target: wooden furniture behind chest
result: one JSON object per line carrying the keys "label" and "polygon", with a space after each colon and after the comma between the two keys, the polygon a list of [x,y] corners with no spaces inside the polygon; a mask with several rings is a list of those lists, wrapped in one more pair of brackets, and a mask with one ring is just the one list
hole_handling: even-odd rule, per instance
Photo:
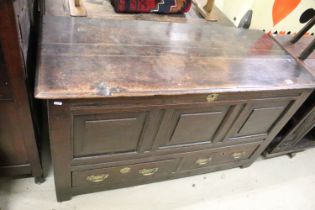
{"label": "wooden furniture behind chest", "polygon": [[[265,155],[267,157],[273,157],[286,154],[294,155],[295,153],[315,146],[315,92],[313,92],[303,104],[277,136],[266,150]],[[275,37],[278,42],[293,56],[315,77],[315,53],[312,53],[308,58],[303,61],[297,58],[304,49],[314,40],[314,36],[307,36],[300,39],[297,43],[293,44],[289,42],[292,38],[289,36],[283,36],[279,37]]]}
{"label": "wooden furniture behind chest", "polygon": [[28,94],[29,82],[27,66],[29,44],[31,28],[33,24],[33,1],[21,1],[1,0],[0,3],[0,90],[0,175],[32,175],[38,178],[39,182],[42,174],[37,146],[31,112],[29,96]]}
{"label": "wooden furniture behind chest", "polygon": [[315,79],[299,64],[266,35],[258,31],[249,31],[203,24],[162,23],[158,22],[94,19],[45,16],[43,20],[40,55],[35,94],[37,98],[47,100],[50,137],[57,195],[59,201],[70,199],[72,195],[101,190],[129,186],[241,166],[249,166],[261,153],[309,95],[315,86]]}

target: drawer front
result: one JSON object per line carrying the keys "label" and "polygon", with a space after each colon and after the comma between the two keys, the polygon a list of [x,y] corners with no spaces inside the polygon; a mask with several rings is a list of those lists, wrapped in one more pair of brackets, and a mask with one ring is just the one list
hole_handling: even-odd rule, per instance
{"label": "drawer front", "polygon": [[235,163],[244,160],[249,159],[259,146],[261,144],[257,143],[252,143],[248,144],[242,145],[208,150],[200,151],[191,153],[191,154],[186,156],[181,163],[180,170],[183,171],[191,170],[218,165],[226,163],[235,162]]}
{"label": "drawer front", "polygon": [[73,134],[74,142],[74,156],[79,156],[101,154],[108,154],[119,153],[134,152],[138,150],[140,146],[144,131],[147,114],[146,112],[129,112],[125,113],[119,113],[97,114],[80,115],[74,116]]}
{"label": "drawer front", "polygon": [[114,186],[118,184],[121,186],[126,182],[126,185],[139,184],[148,182],[165,177],[169,176],[176,171],[178,163],[178,159],[168,159],[170,160],[165,160],[153,162],[135,164],[131,165],[126,165],[92,170],[80,171],[76,171],[72,173],[72,187],[92,186],[96,186],[101,185],[105,187],[110,187]]}
{"label": "drawer front", "polygon": [[229,105],[198,107],[198,105],[194,105],[193,108],[181,108],[171,109],[167,110],[165,114],[158,133],[156,140],[156,148],[163,147],[175,146],[179,147],[183,145],[187,145],[204,143],[208,143],[210,144],[214,142],[216,137],[221,130],[224,120],[226,121],[227,114],[231,108]]}
{"label": "drawer front", "polygon": [[3,54],[1,47],[1,43],[0,45],[0,100],[4,100],[11,99],[11,96],[9,87],[9,83],[6,71],[6,67],[3,55],[2,52]]}

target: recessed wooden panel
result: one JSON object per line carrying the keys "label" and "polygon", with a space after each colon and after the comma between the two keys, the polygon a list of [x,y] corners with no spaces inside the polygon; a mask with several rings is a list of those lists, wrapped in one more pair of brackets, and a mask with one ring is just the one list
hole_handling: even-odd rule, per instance
{"label": "recessed wooden panel", "polygon": [[227,114],[231,106],[202,106],[194,105],[194,108],[189,107],[185,107],[174,109],[167,110],[164,115],[162,122],[157,135],[155,144],[155,148],[171,146],[179,146],[184,145],[206,143],[210,143],[214,142],[218,133],[226,132],[220,129],[221,125]]}
{"label": "recessed wooden panel", "polygon": [[171,138],[171,144],[193,143],[194,142],[202,142],[211,140],[214,134],[223,118],[225,114],[224,112],[207,112],[205,113],[182,114],[181,114],[178,122],[173,134]]}
{"label": "recessed wooden panel", "polygon": [[29,158],[28,158],[24,142],[24,137],[21,131],[22,130],[19,117],[18,112],[14,103],[10,101],[2,101],[0,104],[0,162],[0,166],[10,165],[14,165],[25,164],[29,162]]}
{"label": "recessed wooden panel", "polygon": [[275,126],[279,120],[281,120],[292,103],[292,100],[287,98],[270,98],[272,99],[254,100],[246,104],[237,118],[233,124],[232,128],[228,132],[223,141],[245,141],[266,139]]}
{"label": "recessed wooden panel", "polygon": [[253,109],[247,119],[244,123],[240,129],[238,133],[239,135],[243,135],[260,134],[267,133],[270,128],[280,116],[283,111],[286,107],[271,107],[269,108],[257,108]]}
{"label": "recessed wooden panel", "polygon": [[137,150],[138,144],[141,138],[145,120],[146,113],[144,112],[142,113],[126,113],[102,115],[91,115],[75,116],[74,119],[74,155],[78,156],[96,154],[115,153],[124,152],[131,152]]}

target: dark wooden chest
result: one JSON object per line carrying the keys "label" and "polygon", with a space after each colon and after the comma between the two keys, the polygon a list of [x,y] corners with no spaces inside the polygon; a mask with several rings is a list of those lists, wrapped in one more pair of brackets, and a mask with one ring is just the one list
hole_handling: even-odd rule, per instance
{"label": "dark wooden chest", "polygon": [[51,147],[54,167],[57,196],[59,201],[70,199],[72,195],[101,190],[135,185],[236,167],[245,167],[253,163],[313,90],[315,81],[307,71],[266,35],[258,31],[248,31],[205,24],[192,24],[164,23],[144,21],[130,21],[44,16],[43,23],[40,60],[38,70],[35,97],[47,100]]}

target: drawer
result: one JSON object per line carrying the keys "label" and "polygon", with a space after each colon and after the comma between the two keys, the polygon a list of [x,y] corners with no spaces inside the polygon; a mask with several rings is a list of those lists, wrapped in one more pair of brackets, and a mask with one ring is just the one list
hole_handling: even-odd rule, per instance
{"label": "drawer", "polygon": [[260,143],[250,143],[250,144],[235,146],[228,147],[216,149],[205,150],[191,153],[185,157],[183,159],[181,163],[180,169],[181,171],[192,170],[201,168],[205,167],[209,167],[221,164],[232,162],[238,162],[244,160],[249,159],[251,156],[256,150],[259,147]]}
{"label": "drawer", "polygon": [[178,159],[167,159],[169,160],[164,160],[153,162],[142,163],[130,165],[124,165],[115,167],[111,167],[99,169],[79,171],[72,172],[72,187],[92,186],[96,186],[101,185],[105,187],[111,187],[116,185],[123,186],[125,183],[126,185],[139,184],[153,181],[156,179],[166,177],[170,175],[175,172],[179,161]]}

